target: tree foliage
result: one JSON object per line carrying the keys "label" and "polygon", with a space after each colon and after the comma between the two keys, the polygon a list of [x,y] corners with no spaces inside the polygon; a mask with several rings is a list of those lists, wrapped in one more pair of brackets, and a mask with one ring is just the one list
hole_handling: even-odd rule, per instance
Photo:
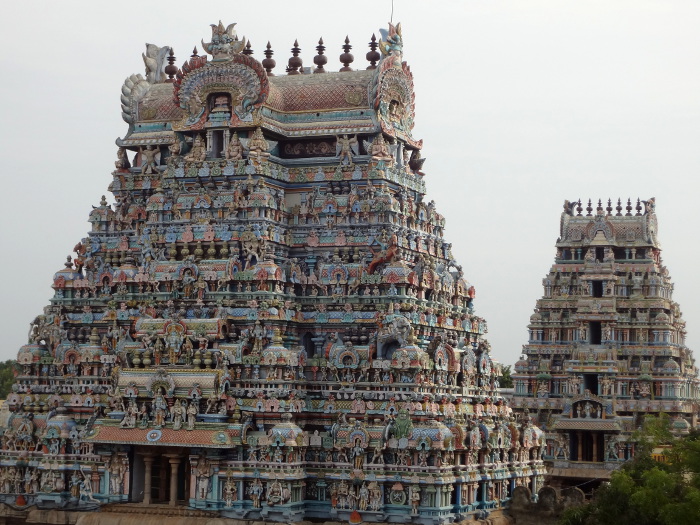
{"label": "tree foliage", "polygon": [[[697,525],[700,521],[700,434],[696,431],[686,436],[675,439],[671,437],[669,417],[663,416],[646,418],[642,430],[636,435],[637,447],[635,459],[625,464],[620,471],[613,473],[610,483],[604,485],[598,490],[589,504],[565,511],[560,521],[561,525]],[[664,462],[655,461],[652,457],[652,451],[661,445],[667,446],[663,454]]]}
{"label": "tree foliage", "polygon": [[511,375],[511,365],[506,365],[501,367],[501,376],[499,380],[500,387],[505,388],[513,388],[513,381]]}
{"label": "tree foliage", "polygon": [[0,399],[5,399],[11,391],[11,388],[15,381],[15,373],[17,364],[16,360],[8,360],[4,362],[0,362]]}

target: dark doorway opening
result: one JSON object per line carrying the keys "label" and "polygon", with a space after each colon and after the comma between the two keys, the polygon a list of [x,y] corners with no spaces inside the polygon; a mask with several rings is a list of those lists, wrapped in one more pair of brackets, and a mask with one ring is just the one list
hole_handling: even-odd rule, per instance
{"label": "dark doorway opening", "polygon": [[592,293],[593,297],[599,298],[603,297],[603,281],[592,281]]}
{"label": "dark doorway opening", "polygon": [[598,393],[598,374],[583,374],[584,384],[584,389],[589,390],[592,394],[597,395]]}
{"label": "dark doorway opening", "polygon": [[217,130],[212,132],[211,157],[216,158],[221,158],[223,153],[224,145],[224,132],[221,130]]}
{"label": "dark doorway opening", "polygon": [[602,327],[600,321],[591,321],[589,324],[590,340],[590,344],[596,345],[600,345],[602,341]]}

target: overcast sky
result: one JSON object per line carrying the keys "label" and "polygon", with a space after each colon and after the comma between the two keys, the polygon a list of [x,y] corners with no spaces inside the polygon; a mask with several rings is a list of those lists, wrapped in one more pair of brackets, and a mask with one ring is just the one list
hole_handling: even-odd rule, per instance
{"label": "overcast sky", "polygon": [[[423,138],[427,193],[447,219],[446,237],[477,293],[476,312],[487,319],[494,356],[506,364],[515,362],[527,337],[526,327],[536,299],[542,295],[541,281],[553,262],[563,200],[656,196],[663,258],[676,285],[675,294],[687,321],[688,345],[700,353],[700,255],[698,194],[700,165],[700,7],[699,1],[412,1],[395,0],[394,22],[402,21],[405,57],[414,73],[416,96],[415,138]],[[1,232],[0,359],[13,358],[26,339],[29,323],[50,299],[52,277],[88,230],[87,215],[107,189],[116,152],[115,139],[124,136],[128,126],[121,120],[119,96],[124,77],[144,70],[141,54],[147,43],[173,46],[180,66],[202,38],[209,41],[211,22],[237,23],[238,34],[250,38],[258,60],[268,39],[275,50],[276,74],[283,74],[294,38],[298,38],[305,65],[313,65],[314,46],[322,35],[327,48],[328,70],[338,69],[343,38],[349,34],[357,68],[366,68],[367,41],[391,16],[391,0],[319,1],[96,2],[40,1],[5,2],[0,20],[0,116],[0,169],[4,200],[0,210]]]}

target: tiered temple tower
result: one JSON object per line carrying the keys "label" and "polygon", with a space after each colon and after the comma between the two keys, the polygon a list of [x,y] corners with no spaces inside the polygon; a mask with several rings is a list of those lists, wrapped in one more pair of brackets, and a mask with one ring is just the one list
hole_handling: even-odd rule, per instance
{"label": "tiered temple tower", "polygon": [[349,41],[343,47],[341,72],[326,72],[325,46],[320,41],[313,71],[303,67],[296,41],[284,76],[274,76],[271,45],[259,63],[249,44],[219,22],[204,48],[212,57],[193,55],[178,70],[171,49],[147,46],[145,75],[130,75],[122,86],[122,115],[130,127],[122,140],[110,188],[117,204],[100,203],[89,215],[92,231],[74,247],[75,254],[55,276],[52,302],[32,324],[29,343],[18,352],[21,372],[4,414],[0,483],[7,502],[89,508],[109,503],[141,502],[140,513],[159,502],[226,516],[287,522],[316,517],[385,522],[442,523],[502,505],[517,485],[536,491],[542,481],[542,432],[527,419],[516,422],[497,391],[498,366],[490,358],[485,321],[473,313],[474,288],[466,281],[443,236],[445,220],[425,197],[420,141],[413,138],[414,100],[412,73],[403,58],[400,24],[371,42],[367,69],[353,70]]}
{"label": "tiered temple tower", "polygon": [[549,474],[563,484],[579,483],[584,479],[605,479],[625,460],[633,456],[635,444],[630,433],[640,427],[644,415],[665,413],[671,416],[674,431],[684,433],[698,425],[699,383],[692,353],[685,345],[685,326],[678,304],[672,300],[673,286],[668,271],[662,263],[654,201],[653,197],[647,201],[627,202],[626,208],[619,199],[615,208],[610,200],[605,208],[600,200],[595,210],[590,201],[584,211],[581,201],[564,203],[554,266],[543,281],[544,295],[538,302],[529,324],[529,342],[524,348],[524,357],[514,366],[514,409],[538,413],[538,418],[547,431],[547,457],[553,461]]}

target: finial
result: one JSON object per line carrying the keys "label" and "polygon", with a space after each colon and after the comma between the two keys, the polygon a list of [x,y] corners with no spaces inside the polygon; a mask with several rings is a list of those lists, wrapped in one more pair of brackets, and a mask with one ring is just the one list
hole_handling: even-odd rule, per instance
{"label": "finial", "polygon": [[302,59],[298,56],[301,50],[298,46],[298,42],[295,38],[294,46],[291,50],[293,56],[288,60],[287,75],[297,75],[302,73],[298,70],[304,65]]}
{"label": "finial", "polygon": [[617,210],[616,216],[620,216],[622,215],[621,212],[622,209],[621,200],[619,197],[616,208],[616,212]]}
{"label": "finial", "polygon": [[612,209],[612,203],[611,199],[608,199],[608,203],[606,209],[607,215],[611,215]]}
{"label": "finial", "polygon": [[367,70],[376,69],[376,63],[380,60],[381,56],[377,49],[378,45],[375,34],[372,34],[371,40],[369,44],[370,50],[366,55],[366,59],[370,62],[370,65],[366,68]]}
{"label": "finial", "polygon": [[101,197],[100,206],[102,207],[106,207],[108,204],[105,195],[102,195]]}
{"label": "finial", "polygon": [[602,204],[602,200],[600,199],[599,199],[596,210],[597,213],[602,214],[603,210]]}
{"label": "finial", "polygon": [[248,40],[246,44],[245,48],[242,52],[242,54],[247,55],[252,55],[254,51],[252,49],[250,40]]}
{"label": "finial", "polygon": [[169,64],[164,68],[164,72],[169,76],[166,82],[170,82],[170,83],[174,82],[174,77],[179,69],[174,65],[176,58],[174,52],[172,48],[170,48],[169,54],[167,58]]}
{"label": "finial", "polygon": [[642,215],[641,210],[642,210],[642,206],[639,198],[638,197],[636,205],[636,209],[637,213],[636,214],[637,216],[641,216]]}
{"label": "finial", "polygon": [[592,216],[592,202],[590,198],[589,198],[587,208],[586,206],[587,215],[585,216]]}
{"label": "finial", "polygon": [[274,76],[272,69],[276,66],[276,61],[272,57],[274,53],[272,49],[271,50],[271,45],[269,41],[268,42],[264,54],[266,58],[262,60],[262,64],[266,71],[268,76]]}
{"label": "finial", "polygon": [[315,47],[318,53],[313,60],[317,67],[314,69],[314,73],[325,73],[324,65],[327,63],[327,57],[324,55],[325,47],[323,44],[323,40],[321,37],[319,40],[318,46]]}
{"label": "finial", "polygon": [[577,216],[581,216],[583,211],[582,204],[581,200],[579,199],[577,203]]}
{"label": "finial", "polygon": [[192,53],[191,58],[197,58],[199,56],[198,53],[197,47],[195,46]]}
{"label": "finial", "polygon": [[632,199],[628,198],[626,209],[626,212],[627,210],[626,216],[630,216],[632,215],[631,212],[632,209],[631,200]]}
{"label": "finial", "polygon": [[341,72],[345,72],[352,71],[350,65],[354,60],[354,56],[350,52],[352,47],[349,43],[349,38],[350,37],[346,36],[345,43],[342,47],[344,53],[341,54],[339,58],[342,63],[344,67],[340,69]]}

